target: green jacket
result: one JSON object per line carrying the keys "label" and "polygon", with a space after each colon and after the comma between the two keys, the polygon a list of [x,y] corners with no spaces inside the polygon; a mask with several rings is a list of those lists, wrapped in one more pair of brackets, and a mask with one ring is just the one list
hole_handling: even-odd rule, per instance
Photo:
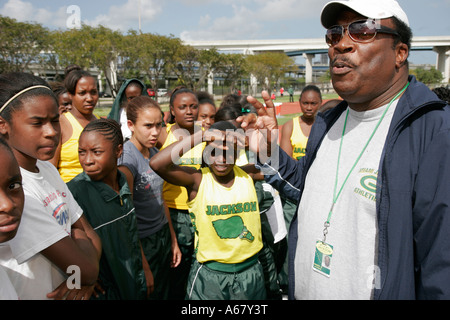
{"label": "green jacket", "polygon": [[130,300],[145,299],[147,288],[142,263],[142,258],[137,229],[137,223],[131,194],[124,174],[118,171],[120,191],[119,195],[103,182],[91,180],[85,172],[81,173],[68,183],[69,188],[78,203],[83,210],[85,216],[99,236],[102,242],[102,251],[99,276],[100,283],[105,291],[105,295],[100,295],[99,299],[114,300]]}
{"label": "green jacket", "polygon": [[120,111],[122,103],[125,99],[124,97],[125,95],[125,90],[129,84],[133,81],[137,82],[142,85],[143,89],[142,91],[142,95],[147,96],[148,96],[147,88],[143,82],[137,79],[128,79],[123,82],[123,83],[113,103],[113,105],[107,117],[109,119],[113,119],[120,123]]}

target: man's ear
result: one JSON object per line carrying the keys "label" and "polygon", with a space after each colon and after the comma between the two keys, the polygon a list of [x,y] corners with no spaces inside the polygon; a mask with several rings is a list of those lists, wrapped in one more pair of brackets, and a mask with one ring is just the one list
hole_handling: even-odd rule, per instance
{"label": "man's ear", "polygon": [[409,55],[409,49],[407,45],[401,42],[399,42],[396,46],[396,66],[398,69],[404,66],[405,65]]}

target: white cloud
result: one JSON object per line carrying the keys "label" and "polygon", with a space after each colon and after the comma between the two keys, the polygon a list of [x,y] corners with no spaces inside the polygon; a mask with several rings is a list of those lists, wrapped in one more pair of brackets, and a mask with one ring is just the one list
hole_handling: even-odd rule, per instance
{"label": "white cloud", "polygon": [[139,12],[140,10],[141,25],[154,19],[162,10],[162,6],[158,1],[152,0],[128,0],[122,5],[118,6],[114,5],[110,7],[107,14],[102,14],[97,16],[91,20],[83,20],[82,18],[83,23],[93,26],[103,25],[104,26],[114,30],[128,31],[130,29],[137,29],[139,25]]}
{"label": "white cloud", "polygon": [[211,3],[212,2],[214,1],[210,0],[180,0],[180,2],[184,5],[206,5]]}
{"label": "white cloud", "polygon": [[42,8],[35,8],[32,3],[20,0],[8,0],[0,9],[0,13],[1,15],[10,17],[23,22],[35,22],[43,25],[55,27],[65,27],[65,21],[67,17],[64,7],[52,11]]}
{"label": "white cloud", "polygon": [[231,4],[233,11],[233,16],[225,16],[213,17],[209,14],[200,18],[198,26],[192,26],[189,30],[185,30],[180,33],[180,38],[183,40],[199,40],[222,39],[234,39],[241,38],[242,35],[246,35],[251,38],[257,30],[260,30],[262,21],[252,18],[253,13],[244,7],[233,4]]}
{"label": "white cloud", "polygon": [[[139,7],[141,15],[141,23],[143,24],[155,18],[162,10],[161,4],[155,0],[128,0],[121,5],[113,5],[109,7],[107,13],[100,14],[91,19],[85,18],[86,14],[85,10],[88,10],[84,6],[80,6],[81,21],[85,24],[92,26],[102,25],[114,30],[128,31],[130,29],[137,29],[139,25]],[[49,9],[45,8],[38,8],[30,2],[19,0],[8,0],[0,9],[0,15],[11,17],[19,21],[35,22],[51,28],[58,28],[65,29],[67,26],[66,22],[70,15],[67,12],[67,5],[56,9],[50,6]]]}
{"label": "white cloud", "polygon": [[[213,18],[210,15],[202,17],[199,24],[183,31],[180,34],[180,38],[186,41],[193,40],[230,39],[242,39],[261,38],[265,24],[274,23],[281,23],[286,20],[304,19],[316,16],[318,20],[320,11],[326,0],[319,1],[315,0],[248,0],[244,1],[230,0],[223,0],[220,2],[231,5],[234,13],[230,16],[217,16]],[[205,26],[205,22],[210,23]]]}
{"label": "white cloud", "polygon": [[259,14],[267,18],[278,20],[310,17],[316,15],[318,16],[323,5],[327,1],[309,0],[278,0],[274,1],[266,0],[256,0],[260,7]]}
{"label": "white cloud", "polygon": [[8,2],[4,4],[2,8],[0,10],[0,14],[4,15],[5,16],[13,17],[18,20],[21,21],[33,20],[34,11],[33,6],[31,3],[25,2],[18,0],[9,0]]}

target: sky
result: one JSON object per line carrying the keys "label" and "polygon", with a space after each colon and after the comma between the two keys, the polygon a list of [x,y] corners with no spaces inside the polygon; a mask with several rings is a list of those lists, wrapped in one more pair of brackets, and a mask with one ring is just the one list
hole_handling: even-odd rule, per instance
{"label": "sky", "polygon": [[[139,30],[139,25],[142,32],[164,35],[172,35],[183,40],[252,40],[275,39],[299,39],[322,38],[325,31],[320,22],[320,11],[329,0],[106,0],[0,0],[0,15],[14,18],[19,21],[36,22],[52,30],[57,29],[65,30],[76,25],[78,17],[82,23],[93,26],[101,25],[125,33],[130,29]],[[450,0],[397,0],[408,16],[414,36],[427,36],[450,35]],[[436,63],[436,54],[432,52],[412,52],[409,61],[413,63]]]}

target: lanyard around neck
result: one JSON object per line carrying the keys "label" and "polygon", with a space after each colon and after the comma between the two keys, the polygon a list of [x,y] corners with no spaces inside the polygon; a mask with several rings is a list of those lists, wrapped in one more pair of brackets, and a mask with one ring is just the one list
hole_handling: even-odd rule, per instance
{"label": "lanyard around neck", "polygon": [[406,90],[409,85],[409,81],[402,90],[391,100],[378,121],[374,129],[365,145],[355,161],[338,191],[337,187],[338,181],[340,162],[342,147],[343,142],[346,129],[347,121],[349,113],[349,107],[347,110],[345,120],[341,137],[339,151],[338,155],[336,172],[334,188],[333,195],[333,202],[330,210],[328,216],[327,220],[324,224],[323,236],[324,234],[323,242],[325,242],[328,231],[328,227],[330,226],[330,222],[334,207],[343,189],[343,188],[352,172],[361,158],[364,152],[372,139],[390,107],[395,100]]}

